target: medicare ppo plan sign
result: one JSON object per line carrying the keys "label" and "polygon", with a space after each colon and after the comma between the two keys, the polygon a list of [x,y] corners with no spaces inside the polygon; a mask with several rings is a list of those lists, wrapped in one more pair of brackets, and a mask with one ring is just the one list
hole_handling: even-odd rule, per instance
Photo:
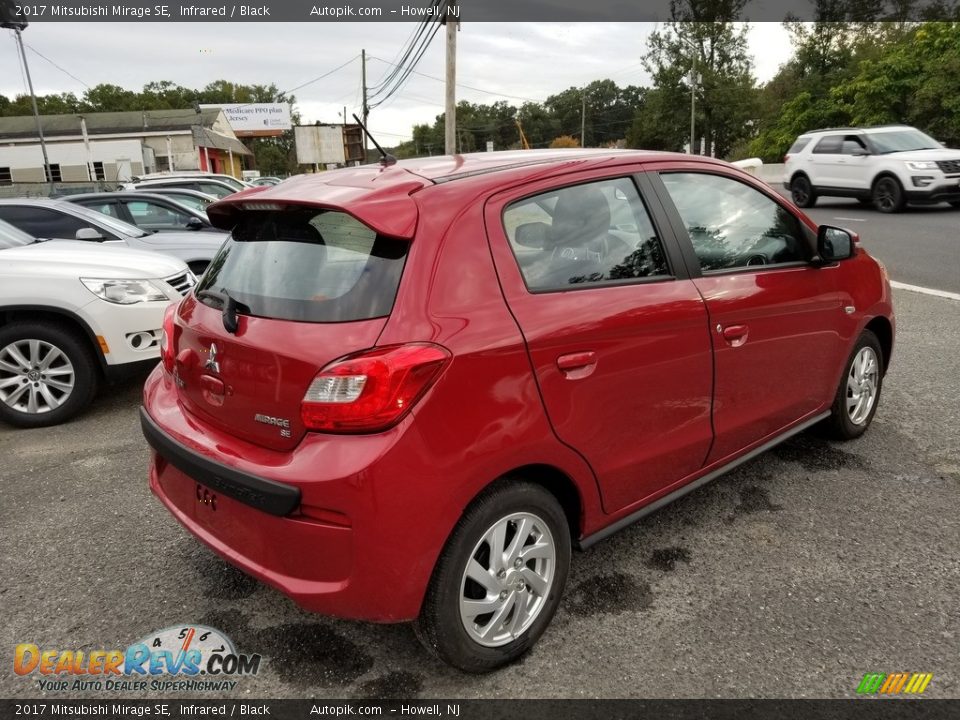
{"label": "medicare ppo plan sign", "polygon": [[290,105],[283,103],[248,103],[244,104],[224,105],[211,104],[199,106],[203,108],[220,108],[231,128],[238,137],[249,135],[278,134],[292,128],[291,119]]}

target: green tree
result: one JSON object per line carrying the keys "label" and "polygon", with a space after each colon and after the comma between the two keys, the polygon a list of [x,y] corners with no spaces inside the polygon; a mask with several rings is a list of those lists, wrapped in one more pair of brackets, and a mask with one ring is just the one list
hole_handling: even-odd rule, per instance
{"label": "green tree", "polygon": [[[685,124],[675,112],[682,98],[689,105],[692,80],[697,104],[696,129],[696,145],[702,144],[707,155],[725,156],[734,145],[749,133],[756,111],[756,95],[751,61],[747,47],[747,28],[737,21],[747,0],[674,0],[671,4],[671,22],[650,36],[649,49],[644,58],[644,62],[653,79],[653,89],[660,91],[662,97],[656,102],[647,103],[643,113],[669,112],[680,130]],[[640,122],[640,127],[661,128],[671,121],[670,117],[660,117]]]}

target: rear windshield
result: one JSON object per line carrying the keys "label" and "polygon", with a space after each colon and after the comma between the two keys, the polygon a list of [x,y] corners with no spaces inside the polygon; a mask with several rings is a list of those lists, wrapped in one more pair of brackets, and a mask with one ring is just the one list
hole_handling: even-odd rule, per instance
{"label": "rear windshield", "polygon": [[[308,322],[347,322],[387,316],[392,311],[409,243],[381,236],[346,213],[311,208],[279,211],[244,211],[232,233],[211,263],[196,289],[225,292],[243,306],[241,312],[261,317]],[[218,300],[203,300],[217,306]]]}

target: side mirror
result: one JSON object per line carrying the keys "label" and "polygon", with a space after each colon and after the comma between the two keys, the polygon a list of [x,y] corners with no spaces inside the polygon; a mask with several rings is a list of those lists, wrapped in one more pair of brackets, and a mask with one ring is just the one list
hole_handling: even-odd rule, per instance
{"label": "side mirror", "polygon": [[543,249],[546,245],[547,236],[550,226],[543,222],[533,222],[520,225],[516,228],[514,238],[516,244],[525,247]]}
{"label": "side mirror", "polygon": [[199,218],[194,217],[190,217],[187,222],[185,227],[189,230],[198,231],[204,229],[205,225]]}
{"label": "side mirror", "polygon": [[105,239],[103,235],[97,230],[91,227],[87,227],[76,230],[75,239],[89,241],[101,241]]}
{"label": "side mirror", "polygon": [[831,263],[848,259],[853,256],[855,243],[859,241],[859,237],[854,233],[844,229],[826,225],[822,225],[818,228],[817,241],[817,253],[821,263]]}

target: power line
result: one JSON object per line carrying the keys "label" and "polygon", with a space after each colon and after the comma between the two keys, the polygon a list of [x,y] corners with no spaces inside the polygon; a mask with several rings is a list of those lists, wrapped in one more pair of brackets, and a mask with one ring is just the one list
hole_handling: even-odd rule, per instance
{"label": "power line", "polygon": [[280,93],[283,95],[288,95],[296,91],[321,80],[343,69],[358,59],[361,55],[357,54],[346,62],[328,71],[323,74],[308,81],[291,89]]}
{"label": "power line", "polygon": [[[370,106],[372,109],[383,105],[403,87],[426,52],[441,26],[439,19],[439,13],[435,12],[421,21],[415,31],[406,42],[403,48],[394,62],[383,61],[391,68],[377,84],[373,86],[370,98],[378,100]],[[445,0],[433,0],[431,7],[436,11]]]}
{"label": "power line", "polygon": [[88,89],[92,88],[82,80],[65,69],[52,60],[41,53],[29,44],[24,42],[24,45],[41,58],[49,63],[62,72],[86,87]]}
{"label": "power line", "polygon": [[[519,100],[541,104],[543,101],[521,96],[517,96],[476,87],[457,82],[456,86],[462,88],[471,90],[495,96]],[[440,82],[445,82],[445,79],[415,70],[411,70],[411,73]],[[391,65],[391,63],[381,58],[371,55],[367,58]]]}

